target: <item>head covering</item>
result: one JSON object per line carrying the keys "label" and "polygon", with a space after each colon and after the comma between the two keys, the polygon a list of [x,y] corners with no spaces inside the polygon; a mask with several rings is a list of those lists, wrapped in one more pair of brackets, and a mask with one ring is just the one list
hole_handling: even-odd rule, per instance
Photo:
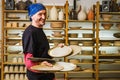
{"label": "head covering", "polygon": [[28,8],[28,15],[30,18],[39,11],[42,10],[46,10],[45,6],[43,4],[39,3],[34,3],[36,4],[31,4]]}

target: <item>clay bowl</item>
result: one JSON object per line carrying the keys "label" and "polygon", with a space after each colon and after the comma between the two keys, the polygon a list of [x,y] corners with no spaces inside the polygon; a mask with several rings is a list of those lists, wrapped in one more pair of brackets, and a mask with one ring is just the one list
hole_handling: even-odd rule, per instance
{"label": "clay bowl", "polygon": [[82,34],[83,38],[93,38],[93,34],[89,33],[84,33]]}
{"label": "clay bowl", "polygon": [[55,37],[62,37],[64,35],[60,33],[62,33],[62,31],[53,31],[54,33],[55,34],[51,34]]}
{"label": "clay bowl", "polygon": [[52,27],[50,28],[63,28],[63,22],[51,22],[50,26]]}
{"label": "clay bowl", "polygon": [[103,20],[107,21],[111,19],[112,17],[112,15],[106,14],[102,14],[102,16]]}
{"label": "clay bowl", "polygon": [[72,38],[78,38],[78,33],[72,33],[68,34],[69,37]]}
{"label": "clay bowl", "polygon": [[86,50],[82,50],[81,54],[85,55],[89,55],[93,54],[93,51]]}
{"label": "clay bowl", "polygon": [[117,38],[120,38],[120,33],[114,33],[113,36]]}
{"label": "clay bowl", "polygon": [[120,23],[117,23],[116,26],[119,30],[120,28]]}
{"label": "clay bowl", "polygon": [[101,42],[101,45],[104,46],[109,46],[110,44],[110,42]]}
{"label": "clay bowl", "polygon": [[108,23],[104,23],[102,24],[101,24],[105,30],[109,30],[113,25],[114,24]]}
{"label": "clay bowl", "polygon": [[77,41],[70,41],[69,44],[72,45],[78,45],[80,43]]}
{"label": "clay bowl", "polygon": [[78,59],[69,59],[69,62],[75,64],[81,63],[80,62],[80,60]]}
{"label": "clay bowl", "polygon": [[82,42],[83,46],[94,46],[94,42],[92,41],[86,41]]}

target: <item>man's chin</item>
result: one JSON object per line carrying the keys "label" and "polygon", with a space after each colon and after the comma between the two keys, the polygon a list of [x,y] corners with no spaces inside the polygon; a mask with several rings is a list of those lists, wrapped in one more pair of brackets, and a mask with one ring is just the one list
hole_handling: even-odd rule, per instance
{"label": "man's chin", "polygon": [[42,26],[46,24],[44,23],[39,24]]}

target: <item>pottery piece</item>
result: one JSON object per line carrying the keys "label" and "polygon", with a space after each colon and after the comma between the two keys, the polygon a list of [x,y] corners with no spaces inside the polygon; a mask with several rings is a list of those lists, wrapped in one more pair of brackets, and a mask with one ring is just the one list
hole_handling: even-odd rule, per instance
{"label": "pottery piece", "polygon": [[19,74],[15,74],[15,80],[19,80]]}
{"label": "pottery piece", "polygon": [[[77,66],[75,64],[67,62],[57,62],[56,64],[63,66],[63,69],[59,71],[70,71],[74,70]],[[68,65],[69,65],[69,66],[68,67]]]}
{"label": "pottery piece", "polygon": [[62,65],[56,64],[51,67],[45,65],[39,64],[41,65],[36,65],[31,67],[31,69],[39,71],[59,71],[63,69],[64,67]]}
{"label": "pottery piece", "polygon": [[56,6],[55,5],[51,8],[50,13],[50,20],[57,20],[58,16],[58,14]]}
{"label": "pottery piece", "polygon": [[113,25],[114,24],[108,23],[104,23],[102,24],[101,24],[105,30],[109,30]]}
{"label": "pottery piece", "polygon": [[78,17],[77,15],[78,20],[86,20],[86,16],[87,18],[86,13],[86,11],[85,13],[83,6],[82,8],[81,4],[78,12]]}
{"label": "pottery piece", "polygon": [[63,22],[51,22],[50,27],[53,28],[63,28]]}
{"label": "pottery piece", "polygon": [[117,23],[116,26],[119,30],[120,28],[120,23]]}
{"label": "pottery piece", "polygon": [[53,57],[62,57],[70,55],[72,51],[72,48],[68,46],[63,46],[65,47],[56,47],[52,49],[49,51],[49,55]]}
{"label": "pottery piece", "polygon": [[82,36],[84,38],[93,38],[94,37],[92,33],[83,33]]}
{"label": "pottery piece", "polygon": [[71,38],[78,38],[78,33],[70,33],[67,35]]}
{"label": "pottery piece", "polygon": [[26,3],[25,2],[21,0],[21,2],[20,0],[17,4],[16,2],[16,6],[17,10],[25,10],[26,8]]}
{"label": "pottery piece", "polygon": [[72,9],[71,10],[69,15],[69,19],[72,20],[77,20],[77,14],[76,10]]}
{"label": "pottery piece", "polygon": [[5,66],[4,68],[4,72],[8,72],[9,70],[8,66]]}
{"label": "pottery piece", "polygon": [[18,62],[17,57],[14,57],[12,62],[15,63],[17,63]]}
{"label": "pottery piece", "polygon": [[70,45],[70,46],[72,49],[72,54],[69,56],[73,56],[79,54],[81,51],[81,47],[77,45]]}
{"label": "pottery piece", "polygon": [[70,41],[69,44],[72,45],[79,45],[79,42],[77,41]]}
{"label": "pottery piece", "polygon": [[112,17],[112,15],[106,14],[102,14],[102,16],[103,20],[107,21],[111,19]]}
{"label": "pottery piece", "polygon": [[54,33],[55,34],[51,34],[55,37],[62,37],[64,35],[60,33],[62,33],[62,31],[53,31]]}
{"label": "pottery piece", "polygon": [[117,38],[120,38],[120,33],[114,33],[113,36]]}
{"label": "pottery piece", "polygon": [[25,1],[26,7],[25,9],[27,10],[29,5],[33,4],[32,3],[32,1],[31,0],[27,0]]}
{"label": "pottery piece", "polygon": [[91,7],[87,15],[88,20],[93,20],[94,18],[94,13],[92,8]]}
{"label": "pottery piece", "polygon": [[80,60],[78,59],[69,59],[69,62],[75,64],[81,63],[80,62]]}
{"label": "pottery piece", "polygon": [[64,20],[64,14],[62,9],[61,9],[58,14],[58,20]]}
{"label": "pottery piece", "polygon": [[15,1],[13,0],[6,0],[6,8],[4,9],[9,10],[14,10],[15,8]]}

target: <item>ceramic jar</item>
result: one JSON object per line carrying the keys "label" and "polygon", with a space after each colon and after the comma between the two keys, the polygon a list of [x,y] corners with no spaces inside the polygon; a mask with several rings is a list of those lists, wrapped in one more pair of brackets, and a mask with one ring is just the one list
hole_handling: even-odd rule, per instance
{"label": "ceramic jar", "polygon": [[24,80],[24,74],[20,74],[20,78],[18,79],[23,80]]}
{"label": "ceramic jar", "polygon": [[8,66],[5,66],[4,71],[4,72],[8,72],[9,70]]}
{"label": "ceramic jar", "polygon": [[16,65],[14,68],[15,73],[16,72],[19,71],[19,67]]}
{"label": "ceramic jar", "polygon": [[24,66],[20,66],[19,69],[19,71],[22,71],[20,72],[24,71]]}
{"label": "ceramic jar", "polygon": [[14,74],[10,74],[10,80],[14,80]]}
{"label": "ceramic jar", "polygon": [[70,12],[69,17],[70,20],[77,20],[77,13],[73,8]]}
{"label": "ceramic jar", "polygon": [[14,67],[12,65],[9,67],[9,71],[12,72],[14,71]]}
{"label": "ceramic jar", "polygon": [[94,13],[92,8],[90,8],[87,15],[88,20],[93,20],[94,18]]}
{"label": "ceramic jar", "polygon": [[86,16],[87,18],[86,13],[87,12],[85,12],[83,7],[80,5],[80,7],[78,11],[78,17],[77,15],[78,20],[86,20]]}
{"label": "ceramic jar", "polygon": [[23,61],[22,57],[19,57],[18,60],[19,63],[22,63]]}
{"label": "ceramic jar", "polygon": [[10,80],[10,74],[5,74],[5,80]]}
{"label": "ceramic jar", "polygon": [[58,20],[64,20],[64,14],[62,9],[61,9],[58,14]]}
{"label": "ceramic jar", "polygon": [[17,4],[16,2],[16,6],[17,10],[25,10],[26,8],[26,3],[21,0],[21,2],[20,0]]}
{"label": "ceramic jar", "polygon": [[50,20],[57,20],[58,16],[57,7],[56,9],[55,5],[51,8],[50,13]]}
{"label": "ceramic jar", "polygon": [[15,63],[19,62],[17,61],[17,57],[14,57],[12,62]]}
{"label": "ceramic jar", "polygon": [[29,5],[33,4],[32,3],[32,1],[30,0],[26,0],[25,5],[26,3],[26,8],[25,9],[27,10]]}
{"label": "ceramic jar", "polygon": [[5,7],[6,5],[6,10],[14,10],[15,8],[15,1],[13,0],[6,0],[6,4]]}
{"label": "ceramic jar", "polygon": [[15,80],[19,80],[19,74],[15,74]]}

